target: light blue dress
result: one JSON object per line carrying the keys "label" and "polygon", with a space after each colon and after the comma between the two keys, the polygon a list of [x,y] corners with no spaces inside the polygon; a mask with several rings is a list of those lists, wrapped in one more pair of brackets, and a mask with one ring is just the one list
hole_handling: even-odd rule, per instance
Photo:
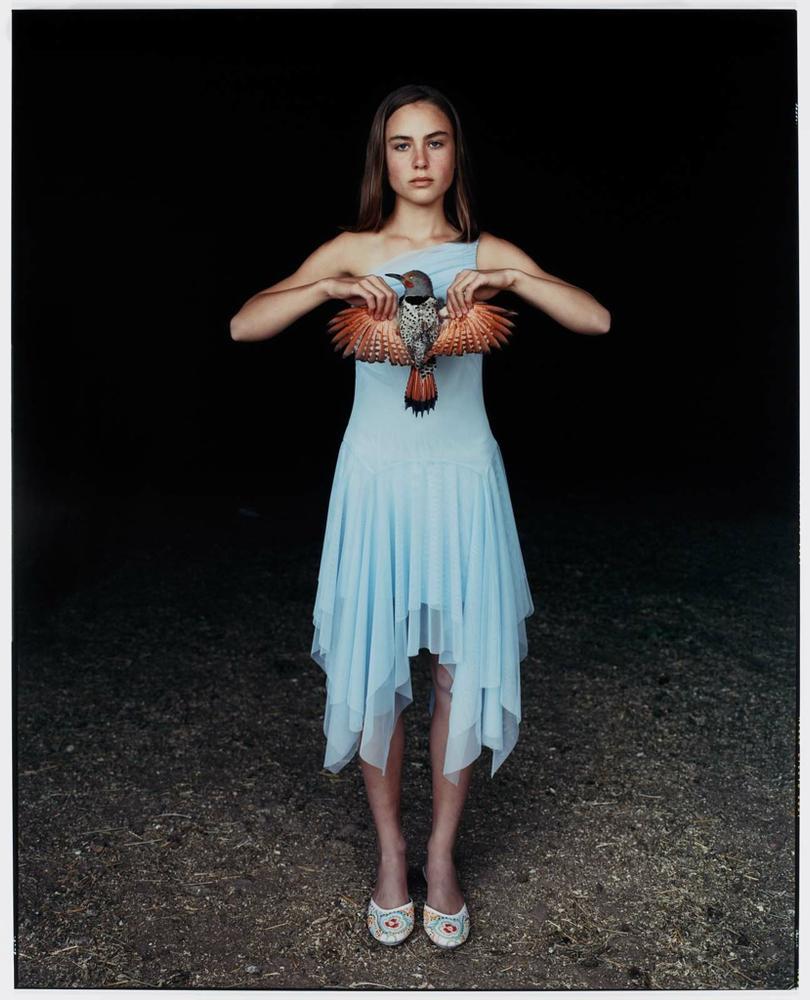
{"label": "light blue dress", "polygon": [[[534,612],[500,449],[488,423],[482,388],[482,353],[437,357],[434,373],[438,394],[435,408],[418,416],[403,403],[410,367],[354,360],[355,386],[353,407],[337,457],[327,515],[313,615],[312,657],[326,673],[325,768],[337,774],[356,754],[385,772],[391,736],[400,712],[413,701],[409,660],[423,648],[435,653],[453,678],[444,775],[457,784],[460,770],[478,757],[484,745],[492,749],[491,776],[515,747],[521,717],[520,662],[528,652],[525,619]],[[444,243],[399,255],[374,269],[401,297],[404,287],[384,273],[419,269],[430,275],[436,296],[442,299],[459,270],[476,267],[478,240],[471,243]],[[432,715],[435,699],[431,685],[428,708]]]}

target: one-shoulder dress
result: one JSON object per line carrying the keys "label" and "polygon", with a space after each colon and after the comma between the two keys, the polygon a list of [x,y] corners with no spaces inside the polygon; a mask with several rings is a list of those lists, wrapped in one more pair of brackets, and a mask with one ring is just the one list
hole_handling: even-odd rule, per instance
{"label": "one-shoulder dress", "polygon": [[[403,402],[410,367],[354,360],[355,385],[353,406],[338,453],[328,506],[313,615],[312,657],[327,675],[323,729],[326,740],[324,767],[337,774],[356,754],[385,773],[392,733],[400,713],[413,701],[409,660],[426,647],[452,675],[449,728],[443,774],[457,785],[460,770],[477,758],[485,745],[492,750],[491,777],[516,745],[521,717],[520,663],[528,653],[525,619],[534,611],[501,452],[489,425],[483,397],[481,353],[437,357],[434,372],[438,395],[434,409],[418,415]],[[429,275],[440,300],[460,270],[476,267],[478,239],[471,243],[445,242],[397,256],[374,269],[401,297],[404,287],[384,273],[420,269]],[[433,714],[435,698],[431,684],[428,709]]]}

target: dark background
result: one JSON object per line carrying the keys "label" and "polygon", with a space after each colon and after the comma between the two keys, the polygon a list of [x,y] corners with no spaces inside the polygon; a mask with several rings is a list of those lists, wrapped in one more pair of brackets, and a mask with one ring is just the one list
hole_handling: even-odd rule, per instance
{"label": "dark background", "polygon": [[403,82],[428,82],[456,103],[471,148],[480,227],[517,243],[545,269],[591,292],[613,315],[607,337],[578,336],[508,293],[497,300],[521,310],[520,326],[508,350],[485,359],[486,404],[520,511],[576,493],[595,500],[628,496],[792,511],[796,506],[798,350],[796,60],[795,11],[321,10],[203,10],[13,11],[13,406],[15,529],[22,560],[40,553],[79,572],[107,542],[122,510],[204,510],[215,520],[248,505],[258,512],[298,512],[315,536],[322,530],[336,453],[353,403],[353,364],[334,354],[324,327],[337,306],[328,303],[266,343],[232,342],[228,321],[248,297],[293,271],[315,247],[355,219],[368,127],[380,99]]}

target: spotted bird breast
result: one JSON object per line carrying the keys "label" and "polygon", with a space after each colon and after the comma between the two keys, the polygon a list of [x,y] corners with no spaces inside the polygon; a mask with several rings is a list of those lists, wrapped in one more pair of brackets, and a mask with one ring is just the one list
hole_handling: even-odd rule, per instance
{"label": "spotted bird breast", "polygon": [[421,364],[424,360],[425,354],[437,337],[439,322],[438,310],[440,306],[438,300],[431,296],[406,296],[402,299],[399,322],[401,336],[415,364]]}

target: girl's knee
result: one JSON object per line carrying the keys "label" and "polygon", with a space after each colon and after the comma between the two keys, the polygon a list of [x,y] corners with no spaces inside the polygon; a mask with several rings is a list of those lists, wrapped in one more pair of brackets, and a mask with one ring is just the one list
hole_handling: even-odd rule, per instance
{"label": "girl's knee", "polygon": [[434,653],[431,665],[433,682],[437,695],[449,695],[452,687],[453,677],[446,667],[438,663],[438,656]]}

